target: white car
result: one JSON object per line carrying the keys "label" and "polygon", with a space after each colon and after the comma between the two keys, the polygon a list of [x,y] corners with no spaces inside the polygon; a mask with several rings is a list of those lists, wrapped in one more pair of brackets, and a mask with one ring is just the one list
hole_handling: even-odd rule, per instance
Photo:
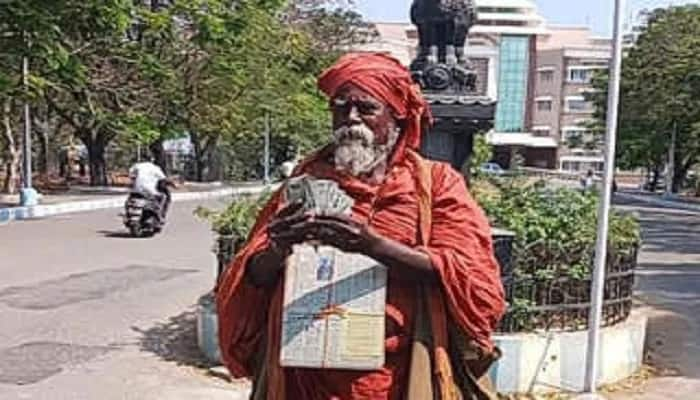
{"label": "white car", "polygon": [[495,163],[485,163],[480,166],[480,172],[485,173],[483,174],[499,175],[499,176],[504,174],[505,172],[504,170],[499,164]]}

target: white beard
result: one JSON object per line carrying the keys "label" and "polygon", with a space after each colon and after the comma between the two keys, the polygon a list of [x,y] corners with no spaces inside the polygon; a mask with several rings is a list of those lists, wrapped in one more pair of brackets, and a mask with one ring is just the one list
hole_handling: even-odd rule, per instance
{"label": "white beard", "polygon": [[392,133],[388,139],[386,144],[376,144],[374,132],[370,128],[363,124],[339,127],[333,134],[335,145],[335,149],[334,158],[336,169],[350,174],[357,177],[371,173],[377,167],[383,163],[387,162],[390,153],[398,139],[399,133],[398,129]]}

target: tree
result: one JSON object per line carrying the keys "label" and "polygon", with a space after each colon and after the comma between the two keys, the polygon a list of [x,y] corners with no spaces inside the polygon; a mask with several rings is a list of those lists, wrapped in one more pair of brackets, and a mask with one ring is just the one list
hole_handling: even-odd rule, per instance
{"label": "tree", "polygon": [[[318,145],[330,127],[326,101],[316,90],[316,77],[339,53],[341,45],[346,46],[358,37],[353,27],[363,25],[355,14],[338,12],[319,13],[316,8],[336,2],[298,1],[290,3],[285,13],[279,13],[285,5],[281,2],[261,1],[239,1],[234,9],[225,6],[227,2],[207,0],[198,2],[175,2],[167,11],[183,25],[185,34],[176,34],[160,41],[169,48],[160,59],[173,73],[175,85],[163,85],[170,93],[161,97],[175,100],[174,108],[179,111],[171,114],[189,134],[195,149],[195,171],[198,179],[217,179],[223,171],[214,164],[226,163],[229,175],[239,178],[260,177],[262,169],[262,143],[265,118],[270,118],[273,136],[272,163],[281,163],[295,154],[302,154]],[[337,46],[328,47],[326,41],[330,36],[313,36],[309,27],[319,25],[325,15],[339,27]],[[208,9],[207,18],[202,18],[201,7]]]}
{"label": "tree", "polygon": [[378,38],[378,32],[373,24],[364,20],[361,14],[357,13],[353,8],[354,1],[302,0],[291,1],[288,10],[288,20],[291,25],[306,32],[313,41],[313,50],[324,58],[335,58],[341,53],[352,49],[360,45],[368,43]]}
{"label": "tree", "polygon": [[5,2],[0,13],[0,23],[5,29],[3,48],[16,55],[28,57],[31,68],[32,103],[37,106],[45,102],[69,124],[88,149],[92,184],[106,184],[106,170],[104,150],[118,128],[120,114],[128,103],[127,98],[139,95],[133,86],[135,70],[133,59],[125,33],[130,24],[133,8],[132,2],[127,0],[86,1],[64,0],[49,2],[37,0]]}
{"label": "tree", "polygon": [[[88,149],[91,184],[107,184],[106,147],[111,144],[148,147],[163,162],[162,142],[188,133],[194,145],[197,179],[219,179],[222,150],[239,160],[259,157],[239,169],[248,176],[260,167],[261,133],[264,119],[269,116],[274,126],[273,159],[280,162],[291,154],[303,153],[317,144],[330,125],[325,100],[316,89],[315,78],[339,53],[369,37],[370,27],[356,14],[346,9],[351,1],[295,0],[288,4],[282,0],[105,0],[58,0],[53,2],[8,0],[0,10],[0,97],[8,100],[9,108],[17,107],[21,100],[30,100],[35,116],[34,132],[39,136],[40,167],[48,165],[47,142],[55,133],[64,129],[80,139]],[[17,67],[23,56],[28,56],[31,64],[30,91],[25,94],[21,87]],[[6,125],[16,132],[17,122],[10,118]]]}
{"label": "tree", "polygon": [[2,133],[3,151],[0,155],[5,157],[4,166],[5,175],[2,187],[3,192],[10,194],[15,194],[17,189],[16,185],[19,175],[20,152],[15,133],[13,121],[13,113],[17,108],[13,106],[12,100],[9,96],[5,95],[2,100],[2,107],[0,114],[2,121]]}
{"label": "tree", "polygon": [[462,168],[463,175],[467,175],[467,171],[471,176],[475,176],[479,175],[482,165],[492,160],[493,156],[493,147],[488,142],[485,134],[482,133],[474,135],[473,152],[468,162]]}
{"label": "tree", "polygon": [[[640,36],[623,61],[621,88],[621,104],[619,124],[620,143],[617,156],[621,166],[630,168],[644,167],[653,173],[655,181],[663,165],[671,143],[671,133],[675,126],[679,135],[676,144],[676,166],[672,176],[674,190],[678,190],[692,166],[700,161],[700,131],[693,129],[700,120],[700,80],[697,74],[700,69],[700,60],[696,55],[700,50],[700,6],[688,5],[648,11],[646,25],[642,27]],[[598,75],[594,81],[594,86],[600,90],[588,95],[596,107],[596,123],[598,127],[604,126],[607,90],[606,75]]]}

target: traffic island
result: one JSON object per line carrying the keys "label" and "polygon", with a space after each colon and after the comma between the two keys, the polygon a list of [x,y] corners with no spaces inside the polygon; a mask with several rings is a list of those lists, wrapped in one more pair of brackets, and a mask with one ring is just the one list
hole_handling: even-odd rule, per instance
{"label": "traffic island", "polygon": [[[551,239],[546,228],[539,229],[539,225],[551,224],[553,220],[561,220],[559,230],[586,234],[587,224],[594,224],[596,204],[588,195],[565,191],[555,193],[527,188],[516,192],[500,190],[505,194],[496,202],[493,197],[482,202],[488,215],[499,215],[497,210],[509,209],[512,214],[492,219],[492,223],[508,227],[518,232],[493,230],[494,251],[501,267],[501,276],[508,306],[507,311],[494,337],[496,345],[502,350],[503,356],[490,370],[490,376],[501,394],[534,394],[552,392],[576,392],[582,390],[583,384],[590,300],[592,245],[594,237],[573,238],[567,243]],[[647,318],[633,310],[633,290],[639,244],[637,228],[631,216],[615,215],[612,220],[615,241],[611,242],[605,280],[599,385],[613,383],[635,374],[642,367]],[[199,213],[208,218],[219,238],[216,247],[219,274],[225,273],[225,269],[246,233],[241,227],[248,226],[260,207],[248,197],[219,214]],[[212,361],[220,360],[214,297],[210,294],[201,298],[198,305],[197,317],[200,350]],[[516,201],[530,219],[526,225],[513,223],[524,220],[515,206],[502,207],[508,201]],[[547,217],[533,216],[533,209]]]}

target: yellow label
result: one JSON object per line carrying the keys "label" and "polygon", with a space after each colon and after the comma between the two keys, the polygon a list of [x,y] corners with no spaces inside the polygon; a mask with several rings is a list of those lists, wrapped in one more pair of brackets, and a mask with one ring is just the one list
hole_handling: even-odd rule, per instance
{"label": "yellow label", "polygon": [[349,313],[343,321],[343,327],[342,338],[343,336],[342,355],[342,359],[357,359],[378,358],[383,356],[384,352],[384,327],[385,315],[371,315],[355,314]]}

